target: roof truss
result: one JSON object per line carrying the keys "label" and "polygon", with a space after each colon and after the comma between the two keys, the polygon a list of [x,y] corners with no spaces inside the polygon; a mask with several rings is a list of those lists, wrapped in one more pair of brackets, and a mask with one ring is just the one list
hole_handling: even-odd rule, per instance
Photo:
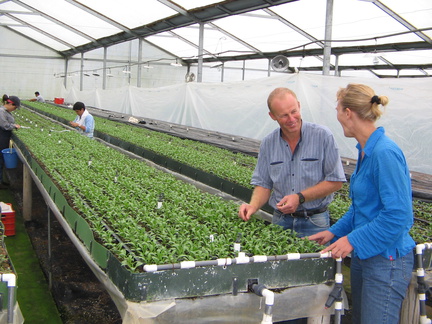
{"label": "roof truss", "polygon": [[[100,48],[105,48],[110,46],[139,38],[143,39],[166,32],[180,40],[199,50],[198,40],[194,43],[178,34],[174,29],[200,24],[218,31],[250,50],[250,53],[231,55],[214,55],[204,49],[200,58],[187,59],[179,58],[188,65],[203,62],[223,62],[266,58],[270,59],[277,55],[284,55],[288,57],[300,57],[313,56],[322,59],[325,40],[317,39],[291,22],[277,14],[272,7],[302,0],[227,0],[203,7],[189,10],[185,9],[171,0],[156,0],[160,3],[174,10],[177,14],[134,28],[130,28],[85,5],[84,0],[65,0],[65,1],[122,31],[119,33],[96,39],[78,29],[74,28],[34,7],[28,5],[22,0],[0,0],[0,3],[11,2],[24,8],[27,12],[12,10],[0,10],[0,16],[6,16],[21,26],[26,26],[60,43],[70,49],[57,52],[66,58]],[[264,52],[247,42],[218,26],[215,21],[222,18],[237,15],[257,15],[251,11],[260,9],[267,14],[269,18],[276,19],[311,42],[300,47],[274,52]],[[331,54],[337,57],[348,54],[361,53],[379,53],[424,50],[432,50],[432,40],[425,32],[432,28],[417,29],[414,25],[389,8],[380,0],[364,0],[372,3],[407,29],[407,33],[416,34],[421,41],[368,46],[336,46],[331,49]],[[88,40],[86,44],[75,46],[15,16],[18,14],[39,15],[60,26]],[[364,69],[368,70],[391,69],[419,69],[423,71],[431,68],[431,64],[396,64],[377,55],[382,64],[378,66],[338,66],[338,70],[351,69]],[[305,67],[300,69],[309,71],[323,69],[318,67]],[[314,44],[315,48],[305,48],[310,44]],[[337,44],[337,40],[330,41]],[[9,29],[14,31],[20,33],[15,29]],[[423,75],[429,75],[425,71]]]}

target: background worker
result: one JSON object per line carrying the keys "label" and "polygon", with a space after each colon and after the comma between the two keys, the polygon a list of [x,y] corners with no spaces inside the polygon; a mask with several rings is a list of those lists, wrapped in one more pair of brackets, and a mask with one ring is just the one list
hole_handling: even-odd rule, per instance
{"label": "background worker", "polygon": [[268,135],[262,140],[257,163],[251,182],[255,187],[249,204],[242,204],[239,209],[239,217],[246,221],[267,202],[274,208],[273,223],[295,231],[301,237],[311,235],[328,228],[330,224],[330,219],[327,207],[333,198],[333,192],[339,190],[346,179],[335,140],[329,129],[323,126],[307,122],[302,120],[300,103],[295,93],[287,88],[277,88],[270,93],[267,102],[270,117],[278,123],[280,127]]}
{"label": "background worker", "polygon": [[378,105],[385,106],[388,102],[387,96],[377,96],[369,86],[358,84],[350,84],[345,88],[340,89],[337,94],[337,116],[346,137],[353,137],[357,140],[358,158],[356,168],[350,179],[350,190],[351,206],[345,215],[328,230],[309,236],[309,239],[324,244],[333,242],[321,252],[331,251],[333,258],[343,258],[352,253],[350,263],[353,324],[386,323],[399,323],[400,310],[412,275],[414,260],[413,250],[415,243],[409,234],[410,229],[413,223],[412,194],[410,175],[404,155],[396,143],[386,136],[384,128],[375,126],[375,121],[383,114]]}
{"label": "background worker", "polygon": [[76,113],[77,115],[74,121],[70,121],[69,123],[72,127],[76,128],[79,132],[86,136],[90,138],[93,138],[94,128],[94,119],[92,115],[86,110],[84,103],[80,102],[76,102],[73,107],[73,109]]}
{"label": "background worker", "polygon": [[[4,95],[2,98],[3,105],[0,109],[0,152],[4,149],[9,148],[10,144],[10,140],[14,129],[19,129],[21,125],[15,124],[15,117],[10,113],[20,107],[20,99],[16,96],[10,96]],[[0,154],[0,189],[4,189],[8,187],[8,183],[4,181],[4,161],[3,154]]]}
{"label": "background worker", "polygon": [[45,102],[44,98],[42,97],[38,91],[37,92],[36,90],[35,95],[36,98],[29,99],[29,101],[35,102],[33,101],[35,101],[43,103]]}

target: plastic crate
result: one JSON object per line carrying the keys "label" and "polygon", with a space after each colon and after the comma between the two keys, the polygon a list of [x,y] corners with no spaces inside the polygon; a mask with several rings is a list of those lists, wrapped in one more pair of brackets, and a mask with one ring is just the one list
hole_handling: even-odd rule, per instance
{"label": "plastic crate", "polygon": [[12,205],[13,204],[0,202],[1,210],[1,220],[4,226],[4,235],[7,236],[13,236],[16,234],[15,229],[15,212],[12,207]]}

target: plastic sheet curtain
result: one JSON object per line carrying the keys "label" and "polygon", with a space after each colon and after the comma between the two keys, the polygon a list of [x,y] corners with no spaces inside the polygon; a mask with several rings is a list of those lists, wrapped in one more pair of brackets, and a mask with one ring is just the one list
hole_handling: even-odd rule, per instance
{"label": "plastic sheet curtain", "polygon": [[159,120],[216,131],[229,134],[257,139],[261,139],[279,125],[269,117],[266,101],[269,93],[276,87],[289,87],[297,93],[300,102],[303,119],[328,126],[335,135],[342,157],[357,159],[356,140],[344,137],[342,129],[336,118],[336,93],[339,87],[344,87],[349,83],[363,83],[372,87],[378,95],[389,96],[390,102],[378,124],[384,126],[388,135],[401,146],[407,158],[411,170],[425,173],[432,174],[432,91],[432,79],[383,79],[336,77],[299,73],[248,81],[224,83],[188,83],[158,88],[145,89],[131,86],[107,90],[99,89],[81,92],[76,89],[63,89],[63,96],[68,104],[78,100],[83,101],[86,105],[135,116]]}

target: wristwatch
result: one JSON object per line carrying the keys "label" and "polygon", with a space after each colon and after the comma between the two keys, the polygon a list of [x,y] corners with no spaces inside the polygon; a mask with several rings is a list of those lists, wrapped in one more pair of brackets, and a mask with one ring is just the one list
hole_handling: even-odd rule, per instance
{"label": "wristwatch", "polygon": [[297,193],[297,194],[299,198],[299,203],[300,205],[304,203],[305,202],[305,198],[303,194],[300,192]]}

